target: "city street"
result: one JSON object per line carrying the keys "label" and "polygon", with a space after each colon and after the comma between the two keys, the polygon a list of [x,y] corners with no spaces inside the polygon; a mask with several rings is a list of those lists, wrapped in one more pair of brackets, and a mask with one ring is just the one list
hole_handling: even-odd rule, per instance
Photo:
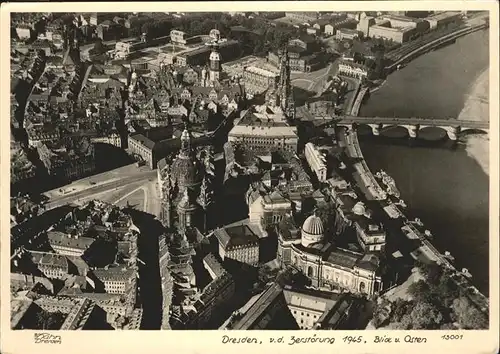
{"label": "city street", "polygon": [[134,185],[144,184],[155,179],[157,171],[152,171],[147,167],[138,168],[134,165],[130,165],[97,175],[79,180],[72,183],[59,189],[46,192],[45,195],[50,199],[46,206],[48,210],[69,203],[85,201],[96,197],[100,194],[104,194]]}

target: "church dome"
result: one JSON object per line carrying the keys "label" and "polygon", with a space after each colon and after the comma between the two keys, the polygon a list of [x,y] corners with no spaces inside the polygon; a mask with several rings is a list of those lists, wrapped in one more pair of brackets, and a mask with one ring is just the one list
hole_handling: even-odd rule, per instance
{"label": "church dome", "polygon": [[177,182],[179,187],[189,187],[197,185],[201,182],[200,163],[192,156],[185,156],[179,155],[174,161],[172,165],[172,179]]}
{"label": "church dome", "polygon": [[314,214],[306,219],[303,224],[302,229],[302,234],[301,241],[302,245],[306,247],[314,243],[321,242],[324,236],[324,228],[323,223],[320,217]]}
{"label": "church dome", "polygon": [[354,213],[358,215],[364,215],[366,211],[366,210],[365,206],[363,202],[359,202],[357,203],[356,203],[352,210],[353,212]]}

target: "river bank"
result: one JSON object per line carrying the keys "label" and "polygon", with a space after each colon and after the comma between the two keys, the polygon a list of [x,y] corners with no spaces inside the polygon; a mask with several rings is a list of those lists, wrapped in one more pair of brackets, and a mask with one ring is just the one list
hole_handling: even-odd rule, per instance
{"label": "river bank", "polygon": [[[454,257],[457,268],[467,268],[473,277],[472,281],[483,294],[489,295],[489,179],[485,171],[487,164],[479,162],[480,158],[487,163],[487,135],[462,135],[460,144],[452,148],[443,131],[437,128],[425,128],[420,131],[419,145],[409,147],[406,129],[399,127],[386,130],[379,136],[372,136],[370,127],[360,127],[358,133],[362,152],[370,170],[375,171],[382,169],[395,179],[402,198],[408,206],[408,214],[420,218],[435,237],[433,243],[440,252],[449,251]],[[384,84],[364,102],[360,109],[360,116],[367,116],[439,118],[487,119],[487,109],[471,108],[480,106],[478,102],[485,102],[483,93],[489,91],[479,84],[486,78],[485,70],[489,65],[489,37],[487,32],[479,31],[460,38],[453,44],[425,54],[409,62],[404,69],[392,73]],[[426,141],[427,136],[434,141]]]}
{"label": "river bank", "polygon": [[[489,69],[486,69],[477,77],[467,96],[463,109],[459,115],[458,119],[470,120],[487,121],[489,120]],[[468,155],[476,160],[487,175],[489,175],[489,139],[488,135],[481,135],[477,134],[466,137],[466,151]]]}

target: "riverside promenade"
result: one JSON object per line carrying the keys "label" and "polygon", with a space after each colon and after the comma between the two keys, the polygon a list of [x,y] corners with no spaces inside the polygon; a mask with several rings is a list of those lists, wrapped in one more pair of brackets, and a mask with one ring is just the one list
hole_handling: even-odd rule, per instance
{"label": "riverside promenade", "polygon": [[[446,268],[452,274],[451,277],[478,309],[486,313],[489,313],[489,300],[473,285],[468,277],[462,272],[458,271],[452,263],[438,250],[437,250],[424,233],[417,229],[408,219],[400,208],[395,204],[390,204],[394,211],[399,217],[403,223],[402,232],[402,236],[406,235],[406,237],[419,240],[421,244],[419,250],[426,255],[428,259],[432,260]],[[387,196],[385,192],[381,187],[366,163],[361,150],[356,130],[347,128],[345,138],[340,137],[346,146],[346,153],[354,161],[353,166],[357,175],[355,178],[368,200],[377,200],[385,203]],[[346,107],[346,112],[350,111],[352,116],[356,116],[359,112],[360,107],[364,97],[368,89],[362,88],[360,84],[356,90],[356,97],[353,101],[352,107]],[[386,208],[383,208],[386,212],[391,217]],[[405,230],[410,232],[403,232]]]}
{"label": "riverside promenade", "polygon": [[457,39],[458,38],[477,31],[488,28],[488,24],[478,24],[460,29],[454,32],[438,38],[428,43],[419,46],[410,52],[402,56],[385,68],[386,73],[390,73],[400,65],[405,63],[415,58],[416,57],[436,48],[446,43]]}

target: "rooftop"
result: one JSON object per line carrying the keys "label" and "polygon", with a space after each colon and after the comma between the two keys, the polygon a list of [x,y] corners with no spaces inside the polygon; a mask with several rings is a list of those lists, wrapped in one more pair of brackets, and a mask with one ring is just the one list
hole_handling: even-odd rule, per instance
{"label": "rooftop", "polygon": [[68,261],[65,256],[53,253],[31,251],[31,254],[33,263],[45,266],[49,266],[62,268],[68,270]]}
{"label": "rooftop", "polygon": [[243,224],[232,226],[227,226],[223,228],[219,228],[214,231],[215,235],[222,247],[226,249],[241,246],[253,245],[258,244],[259,240],[258,236],[253,231],[248,224],[244,223]]}
{"label": "rooftop", "polygon": [[273,283],[263,292],[248,310],[243,317],[234,324],[231,329],[236,330],[240,330],[253,329],[256,323],[267,310],[270,305],[283,293],[281,286],[277,283]]}
{"label": "rooftop", "polygon": [[93,270],[94,275],[100,280],[104,282],[109,281],[129,281],[135,274],[135,270],[131,268],[126,267],[125,264],[117,267],[110,267],[107,269],[101,268]]}
{"label": "rooftop", "polygon": [[275,72],[270,71],[259,67],[253,66],[246,66],[244,70],[248,72],[257,74],[262,76],[271,77],[279,77],[279,74]]}
{"label": "rooftop", "polygon": [[203,262],[206,268],[207,268],[217,277],[221,276],[224,272],[225,271],[221,264],[217,259],[212,253],[211,253],[204,257]]}
{"label": "rooftop", "polygon": [[50,245],[54,247],[61,247],[76,248],[81,250],[85,250],[89,248],[93,244],[95,240],[93,238],[85,237],[77,237],[66,234],[59,231],[48,231],[47,234]]}
{"label": "rooftop", "polygon": [[293,289],[286,287],[283,291],[286,301],[288,306],[291,306],[323,313],[323,312],[328,311],[335,305],[338,299],[338,295],[334,294],[326,294],[304,290]]}

